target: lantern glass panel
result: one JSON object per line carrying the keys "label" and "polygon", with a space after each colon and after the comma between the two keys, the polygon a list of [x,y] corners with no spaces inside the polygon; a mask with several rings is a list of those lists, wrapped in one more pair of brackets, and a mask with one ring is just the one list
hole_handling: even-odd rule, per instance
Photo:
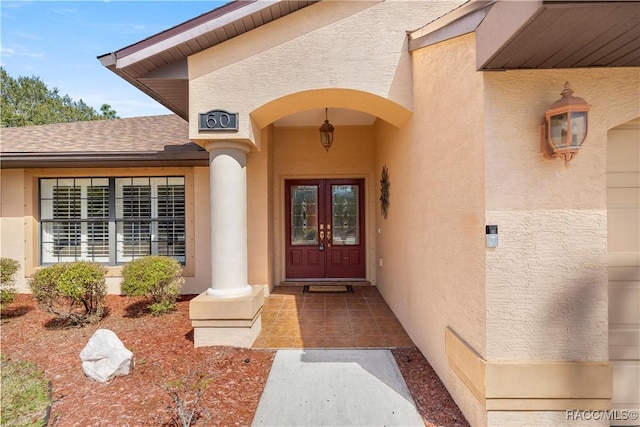
{"label": "lantern glass panel", "polygon": [[568,121],[568,113],[561,113],[563,114],[554,115],[550,117],[550,136],[552,144],[557,148],[562,148],[568,145],[567,139]]}
{"label": "lantern glass panel", "polygon": [[578,147],[582,145],[586,137],[587,131],[587,112],[571,112],[571,141],[570,145],[574,147]]}
{"label": "lantern glass panel", "polygon": [[321,144],[326,147],[331,145],[332,143],[332,134],[328,132],[321,132]]}

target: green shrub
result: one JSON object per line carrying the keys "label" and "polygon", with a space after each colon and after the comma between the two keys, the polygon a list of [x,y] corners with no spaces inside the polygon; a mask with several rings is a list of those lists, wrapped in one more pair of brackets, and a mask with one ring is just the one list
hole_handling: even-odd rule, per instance
{"label": "green shrub", "polygon": [[19,270],[20,266],[19,262],[13,259],[7,258],[0,258],[0,306],[4,304],[12,302],[17,297],[17,291],[14,285],[15,283],[15,273]]}
{"label": "green shrub", "polygon": [[55,264],[41,269],[36,272],[30,282],[31,291],[39,303],[40,307],[62,319],[77,325],[94,322],[101,319],[104,314],[104,307],[106,295],[105,268],[99,263],[84,261],[75,261],[77,262]]}
{"label": "green shrub", "polygon": [[123,280],[121,287],[122,294],[129,296],[144,296],[150,298],[151,302],[150,309],[153,314],[160,314],[173,310],[183,284],[182,267],[178,261],[172,258],[163,256],[148,256],[129,262],[123,269]]}

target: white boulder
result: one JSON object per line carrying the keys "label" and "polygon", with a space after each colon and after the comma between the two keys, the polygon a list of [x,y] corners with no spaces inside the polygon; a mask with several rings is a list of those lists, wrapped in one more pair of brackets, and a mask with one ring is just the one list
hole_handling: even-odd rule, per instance
{"label": "white boulder", "polygon": [[85,375],[94,380],[101,382],[107,382],[115,376],[128,375],[133,368],[134,364],[133,354],[130,350],[126,349],[115,333],[110,330],[104,329],[98,329],[92,336],[85,347],[80,353],[80,357]]}

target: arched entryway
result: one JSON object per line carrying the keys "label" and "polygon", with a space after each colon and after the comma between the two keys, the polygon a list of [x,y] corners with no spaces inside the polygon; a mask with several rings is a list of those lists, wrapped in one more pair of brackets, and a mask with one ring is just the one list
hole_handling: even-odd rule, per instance
{"label": "arched entryway", "polygon": [[[255,127],[260,128],[260,150],[267,153],[271,178],[271,200],[274,255],[272,259],[273,285],[289,284],[293,281],[315,280],[328,281],[344,280],[375,283],[375,229],[378,200],[378,179],[375,130],[377,121],[383,121],[401,128],[411,116],[411,112],[397,103],[367,92],[350,89],[331,88],[311,90],[290,94],[268,102],[249,114]],[[333,144],[327,151],[320,141],[319,128],[326,119],[335,127]]]}

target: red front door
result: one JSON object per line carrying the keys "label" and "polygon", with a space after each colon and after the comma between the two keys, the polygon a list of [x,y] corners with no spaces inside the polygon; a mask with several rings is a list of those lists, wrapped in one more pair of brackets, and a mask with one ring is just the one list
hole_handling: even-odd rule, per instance
{"label": "red front door", "polygon": [[286,192],[285,196],[287,217],[286,226],[286,276],[290,279],[315,279],[330,278],[365,279],[364,210],[364,181],[360,179],[340,179],[318,180],[289,180],[285,182]]}

